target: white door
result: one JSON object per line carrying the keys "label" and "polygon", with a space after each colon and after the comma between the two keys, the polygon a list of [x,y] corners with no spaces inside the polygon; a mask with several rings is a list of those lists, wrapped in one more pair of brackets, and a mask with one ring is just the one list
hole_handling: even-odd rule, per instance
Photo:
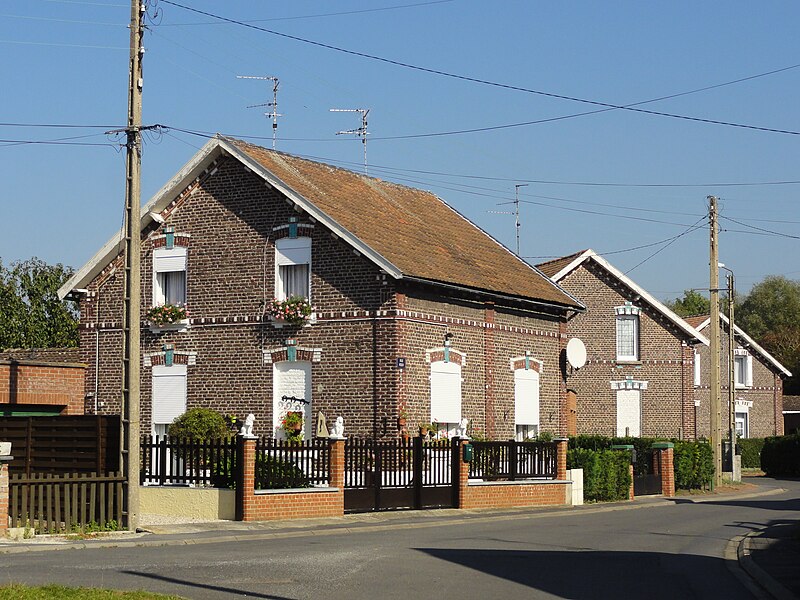
{"label": "white door", "polygon": [[641,392],[638,390],[619,390],[617,393],[617,431],[616,436],[621,437],[627,436],[638,437],[641,435]]}
{"label": "white door", "polygon": [[305,361],[291,362],[287,360],[273,364],[273,425],[276,437],[284,439],[285,435],[281,426],[281,422],[286,413],[290,411],[302,412],[304,421],[304,439],[311,439],[314,433],[311,400],[311,362]]}

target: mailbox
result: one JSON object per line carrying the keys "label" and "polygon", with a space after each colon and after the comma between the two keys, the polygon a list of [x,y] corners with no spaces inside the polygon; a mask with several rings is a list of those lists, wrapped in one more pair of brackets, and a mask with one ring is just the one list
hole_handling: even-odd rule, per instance
{"label": "mailbox", "polygon": [[472,461],[473,458],[474,448],[471,444],[467,443],[462,446],[462,453],[463,461],[468,463]]}

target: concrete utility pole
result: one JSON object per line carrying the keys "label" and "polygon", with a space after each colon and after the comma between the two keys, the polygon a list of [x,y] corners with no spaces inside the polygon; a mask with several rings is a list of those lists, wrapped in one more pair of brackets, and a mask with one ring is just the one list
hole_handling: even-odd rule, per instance
{"label": "concrete utility pole", "polygon": [[138,523],[139,499],[140,363],[141,293],[140,250],[141,244],[140,231],[141,211],[140,188],[140,177],[142,142],[141,136],[142,70],[144,23],[146,4],[139,0],[131,0],[128,117],[126,130],[126,147],[127,153],[126,170],[125,267],[125,288],[123,330],[123,374],[121,408],[121,465],[125,480],[125,492],[123,502],[123,510],[127,517],[127,530],[135,531]]}
{"label": "concrete utility pole", "polygon": [[710,434],[713,447],[715,471],[714,476],[714,485],[720,485],[722,481],[721,406],[720,375],[720,330],[719,297],[718,235],[717,206],[717,198],[713,196],[708,196],[709,204],[710,239],[710,353],[711,363],[710,386]]}
{"label": "concrete utility pole", "polygon": [[527,187],[529,184],[515,184],[515,222],[516,244],[516,254],[519,258],[520,254],[520,231],[521,225],[519,215],[519,189],[522,187]]}

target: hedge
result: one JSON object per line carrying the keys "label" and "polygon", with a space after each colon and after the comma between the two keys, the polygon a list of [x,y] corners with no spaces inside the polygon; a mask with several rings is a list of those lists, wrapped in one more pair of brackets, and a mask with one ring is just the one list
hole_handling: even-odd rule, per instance
{"label": "hedge", "polygon": [[793,477],[800,476],[800,433],[782,436],[765,438],[761,456],[761,468],[767,475],[775,477]]}
{"label": "hedge", "polygon": [[740,438],[737,442],[741,455],[741,464],[742,468],[761,468],[761,452],[764,445],[764,438]]}
{"label": "hedge", "polygon": [[699,489],[710,485],[715,471],[713,449],[709,443],[702,441],[695,442],[675,441],[673,463],[676,489]]}
{"label": "hedge", "polygon": [[592,450],[581,448],[575,448],[567,451],[567,468],[583,469],[584,493],[584,499],[594,501],[615,501],[628,499],[630,487],[632,483],[629,470],[630,457],[627,452],[608,450]]}
{"label": "hedge", "polygon": [[579,435],[569,438],[569,449],[575,449],[580,448],[594,450],[610,449],[614,445],[633,445],[636,453],[637,459],[634,465],[635,476],[650,474],[652,461],[651,460],[652,445],[657,442],[668,441],[667,438],[612,437],[597,435]]}

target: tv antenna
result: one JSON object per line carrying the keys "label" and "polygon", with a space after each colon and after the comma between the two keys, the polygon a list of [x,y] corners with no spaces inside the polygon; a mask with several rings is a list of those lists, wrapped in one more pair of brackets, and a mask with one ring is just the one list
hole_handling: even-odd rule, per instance
{"label": "tv antenna", "polygon": [[285,115],[277,112],[278,105],[277,98],[277,93],[279,85],[279,79],[274,76],[245,76],[237,75],[237,79],[247,79],[269,81],[273,82],[273,101],[260,104],[248,105],[247,108],[266,107],[271,107],[270,111],[264,113],[264,116],[272,119],[272,124],[273,150],[276,149],[276,137],[278,125],[277,118]]}
{"label": "tv antenna", "polygon": [[367,137],[368,133],[367,128],[367,116],[371,109],[355,108],[357,109],[344,109],[332,108],[329,112],[356,112],[361,114],[361,127],[355,129],[339,131],[335,135],[343,135],[347,134],[354,135],[361,138],[363,146],[364,160],[364,166],[365,174],[368,174],[367,151]]}
{"label": "tv antenna", "polygon": [[528,184],[515,184],[515,198],[513,202],[506,202],[498,203],[498,205],[514,204],[514,211],[488,211],[489,213],[494,214],[514,215],[515,219],[516,252],[515,252],[518,257],[520,256],[520,230],[521,226],[519,208],[520,201],[519,198],[519,188],[528,186]]}

